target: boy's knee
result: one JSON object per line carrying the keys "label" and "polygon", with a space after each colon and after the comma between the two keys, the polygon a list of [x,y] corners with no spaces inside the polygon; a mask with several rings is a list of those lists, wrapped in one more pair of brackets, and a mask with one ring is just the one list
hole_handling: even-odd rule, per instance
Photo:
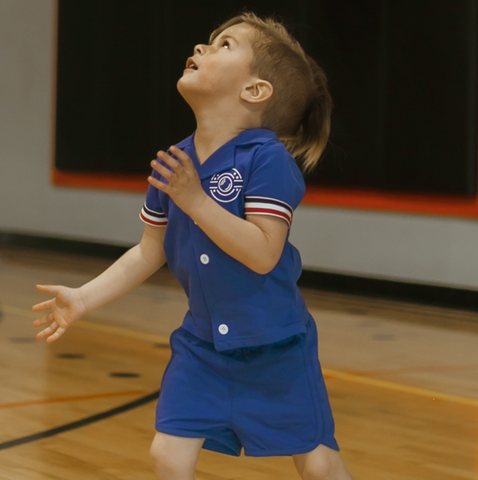
{"label": "boy's knee", "polygon": [[161,469],[161,470],[165,469],[169,470],[173,466],[173,462],[171,462],[171,457],[165,454],[163,450],[159,446],[157,443],[153,442],[150,448],[149,454],[155,470]]}
{"label": "boy's knee", "polygon": [[308,460],[305,464],[302,470],[301,475],[303,480],[325,480],[330,478],[330,474],[332,470],[330,463],[326,458],[322,457],[315,457]]}
{"label": "boy's knee", "polygon": [[161,448],[159,446],[157,442],[153,442],[151,445],[149,452],[150,457],[154,464],[163,462],[163,452]]}
{"label": "boy's knee", "polygon": [[330,469],[326,463],[314,463],[316,464],[309,463],[304,469],[302,473],[302,480],[326,480],[330,478]]}
{"label": "boy's knee", "polygon": [[157,479],[174,479],[187,478],[184,475],[188,469],[184,463],[178,461],[175,455],[168,454],[167,451],[161,449],[158,445],[153,442],[150,449],[150,456],[155,474]]}
{"label": "boy's knee", "polygon": [[338,452],[323,445],[321,445],[313,451],[303,456],[300,460],[296,461],[297,468],[302,480],[346,480],[351,479],[344,465]]}
{"label": "boy's knee", "polygon": [[157,478],[170,480],[194,478],[194,470],[198,454],[202,444],[203,440],[197,439],[183,438],[157,433],[150,448],[150,456],[153,464],[153,468]]}

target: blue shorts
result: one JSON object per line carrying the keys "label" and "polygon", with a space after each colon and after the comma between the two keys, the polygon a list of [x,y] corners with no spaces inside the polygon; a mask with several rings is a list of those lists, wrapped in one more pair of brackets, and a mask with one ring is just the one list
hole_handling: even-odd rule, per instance
{"label": "blue shorts", "polygon": [[203,448],[230,455],[240,455],[242,447],[248,456],[268,456],[291,455],[309,452],[321,443],[338,451],[338,446],[334,436],[334,423],[318,359],[316,326],[312,317],[307,324],[307,333],[298,335],[274,344],[236,349],[224,352],[217,352],[212,343],[203,341],[182,328],[174,331],[171,337],[172,356],[163,377],[156,415],[156,429],[160,432],[183,437],[206,438]]}

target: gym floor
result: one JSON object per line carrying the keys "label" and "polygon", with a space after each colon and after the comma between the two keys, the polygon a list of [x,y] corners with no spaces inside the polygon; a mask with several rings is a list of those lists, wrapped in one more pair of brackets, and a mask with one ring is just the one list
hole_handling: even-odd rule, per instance
{"label": "gym floor", "polygon": [[[50,345],[36,340],[32,322],[38,316],[31,311],[32,305],[48,298],[34,289],[37,283],[79,286],[103,271],[112,262],[105,259],[10,247],[0,247],[0,380],[0,479],[24,480],[129,479],[140,480],[153,479],[148,452],[154,433],[155,400],[169,355],[168,336],[180,325],[187,308],[187,300],[180,286],[166,269],[161,270],[133,292],[92,313],[76,324],[57,342]],[[345,463],[356,480],[478,480],[478,313],[303,289],[304,297],[318,325],[320,357],[336,423],[336,435]],[[197,480],[235,479],[260,480],[299,479],[290,457],[254,458],[242,456],[238,458],[202,451],[197,470]]]}

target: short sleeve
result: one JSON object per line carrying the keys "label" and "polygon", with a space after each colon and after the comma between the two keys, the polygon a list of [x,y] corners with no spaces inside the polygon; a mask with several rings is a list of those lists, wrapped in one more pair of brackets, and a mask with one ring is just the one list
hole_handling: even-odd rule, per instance
{"label": "short sleeve", "polygon": [[[162,192],[153,186],[149,184],[145,202],[140,212],[140,219],[147,224],[156,227],[165,227],[168,223],[167,212],[165,207],[167,206],[166,195]],[[154,169],[152,175],[152,176],[161,180],[162,178]]]}
{"label": "short sleeve", "polygon": [[245,191],[245,215],[270,215],[284,219],[290,227],[292,222],[293,212],[302,199],[305,193],[305,184],[301,172],[294,159],[287,151],[282,143],[275,142],[271,145],[266,143],[255,153],[249,179]]}

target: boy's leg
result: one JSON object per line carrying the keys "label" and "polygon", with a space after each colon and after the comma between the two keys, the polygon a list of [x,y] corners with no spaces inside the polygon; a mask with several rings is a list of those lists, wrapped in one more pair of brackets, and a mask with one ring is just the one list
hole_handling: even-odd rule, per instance
{"label": "boy's leg", "polygon": [[154,472],[158,480],[194,480],[194,472],[200,451],[205,440],[204,438],[196,438],[180,437],[157,432],[151,446],[150,455],[152,459]]}
{"label": "boy's leg", "polygon": [[347,470],[340,456],[339,452],[323,445],[320,445],[310,452],[303,454],[293,455],[294,462],[298,472],[303,480],[353,480],[350,474]]}

